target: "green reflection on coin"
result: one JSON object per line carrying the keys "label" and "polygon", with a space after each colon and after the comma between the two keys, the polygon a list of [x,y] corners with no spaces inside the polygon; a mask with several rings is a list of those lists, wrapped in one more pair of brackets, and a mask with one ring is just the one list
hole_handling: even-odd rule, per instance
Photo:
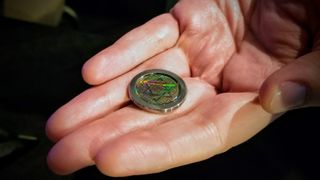
{"label": "green reflection on coin", "polygon": [[152,70],[148,70],[138,74],[132,80],[129,87],[129,94],[132,101],[141,108],[151,111],[156,112],[161,112],[165,113],[170,112],[178,107],[183,103],[186,93],[186,88],[185,84],[181,78],[175,74],[171,72],[163,70],[157,69]]}

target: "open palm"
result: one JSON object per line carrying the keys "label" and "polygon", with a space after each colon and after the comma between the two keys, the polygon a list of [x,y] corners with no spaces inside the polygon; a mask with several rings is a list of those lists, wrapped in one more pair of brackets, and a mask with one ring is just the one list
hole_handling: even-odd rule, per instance
{"label": "open palm", "polygon": [[[113,176],[123,176],[158,172],[171,168],[209,158],[247,140],[266,126],[275,117],[263,110],[257,98],[260,87],[267,77],[307,51],[307,33],[301,26],[306,14],[299,1],[290,4],[271,1],[257,1],[181,0],[172,10],[170,14],[161,15],[128,33],[111,46],[96,55],[85,64],[83,70],[84,79],[94,86],[79,95],[54,113],[47,124],[47,134],[52,140],[57,142],[48,156],[48,163],[53,170],[60,174],[67,174],[87,166],[95,164],[101,172]],[[186,100],[180,108],[169,114],[156,114],[144,111],[134,106],[129,100],[127,90],[130,81],[137,73],[149,69],[165,69],[180,75],[185,80],[188,90]],[[301,11],[299,16],[292,18],[297,9]]]}

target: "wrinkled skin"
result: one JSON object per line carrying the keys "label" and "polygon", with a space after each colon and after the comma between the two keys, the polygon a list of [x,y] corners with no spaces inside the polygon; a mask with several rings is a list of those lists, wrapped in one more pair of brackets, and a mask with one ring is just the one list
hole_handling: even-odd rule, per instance
{"label": "wrinkled skin", "polygon": [[[319,69],[319,30],[315,13],[319,6],[317,1],[279,0],[258,1],[248,0],[237,1],[201,0],[181,0],[170,12],[159,16],[126,34],[114,44],[91,58],[83,67],[83,76],[86,81],[94,86],[76,97],[53,114],[47,123],[47,134],[52,140],[57,142],[48,155],[48,163],[51,169],[59,174],[68,174],[87,166],[94,165],[103,173],[110,176],[126,176],[159,172],[171,168],[206,159],[223,152],[247,140],[261,130],[280,114],[273,115],[269,95],[274,89],[272,81],[264,87],[261,93],[260,87],[266,80],[278,78],[277,71],[291,66],[297,59],[304,58]],[[128,83],[134,75],[144,70],[156,68],[169,70],[183,77],[187,85],[188,91],[185,103],[173,113],[165,114],[153,114],[137,108],[130,103],[127,92]],[[318,57],[318,62],[313,59],[307,57]],[[318,88],[318,85],[310,86]]]}

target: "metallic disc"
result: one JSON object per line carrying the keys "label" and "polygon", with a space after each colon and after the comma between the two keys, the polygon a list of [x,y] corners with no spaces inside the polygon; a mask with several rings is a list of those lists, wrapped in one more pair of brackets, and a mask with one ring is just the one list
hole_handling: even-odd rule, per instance
{"label": "metallic disc", "polygon": [[172,111],[180,106],[184,101],[187,91],[186,86],[183,80],[177,75],[171,72],[165,70],[155,69],[144,71],[135,76],[130,83],[129,88],[129,95],[131,100],[138,106],[143,109],[154,112],[167,113]]}

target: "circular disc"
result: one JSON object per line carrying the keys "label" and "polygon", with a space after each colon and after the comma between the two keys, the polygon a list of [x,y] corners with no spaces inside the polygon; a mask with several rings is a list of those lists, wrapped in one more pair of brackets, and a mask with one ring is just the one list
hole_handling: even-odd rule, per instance
{"label": "circular disc", "polygon": [[183,80],[177,75],[171,72],[165,70],[155,69],[144,71],[135,76],[131,81],[129,87],[129,95],[131,100],[138,106],[143,109],[154,112],[167,113],[172,111],[180,106],[183,102],[185,98],[187,89],[185,84]]}

